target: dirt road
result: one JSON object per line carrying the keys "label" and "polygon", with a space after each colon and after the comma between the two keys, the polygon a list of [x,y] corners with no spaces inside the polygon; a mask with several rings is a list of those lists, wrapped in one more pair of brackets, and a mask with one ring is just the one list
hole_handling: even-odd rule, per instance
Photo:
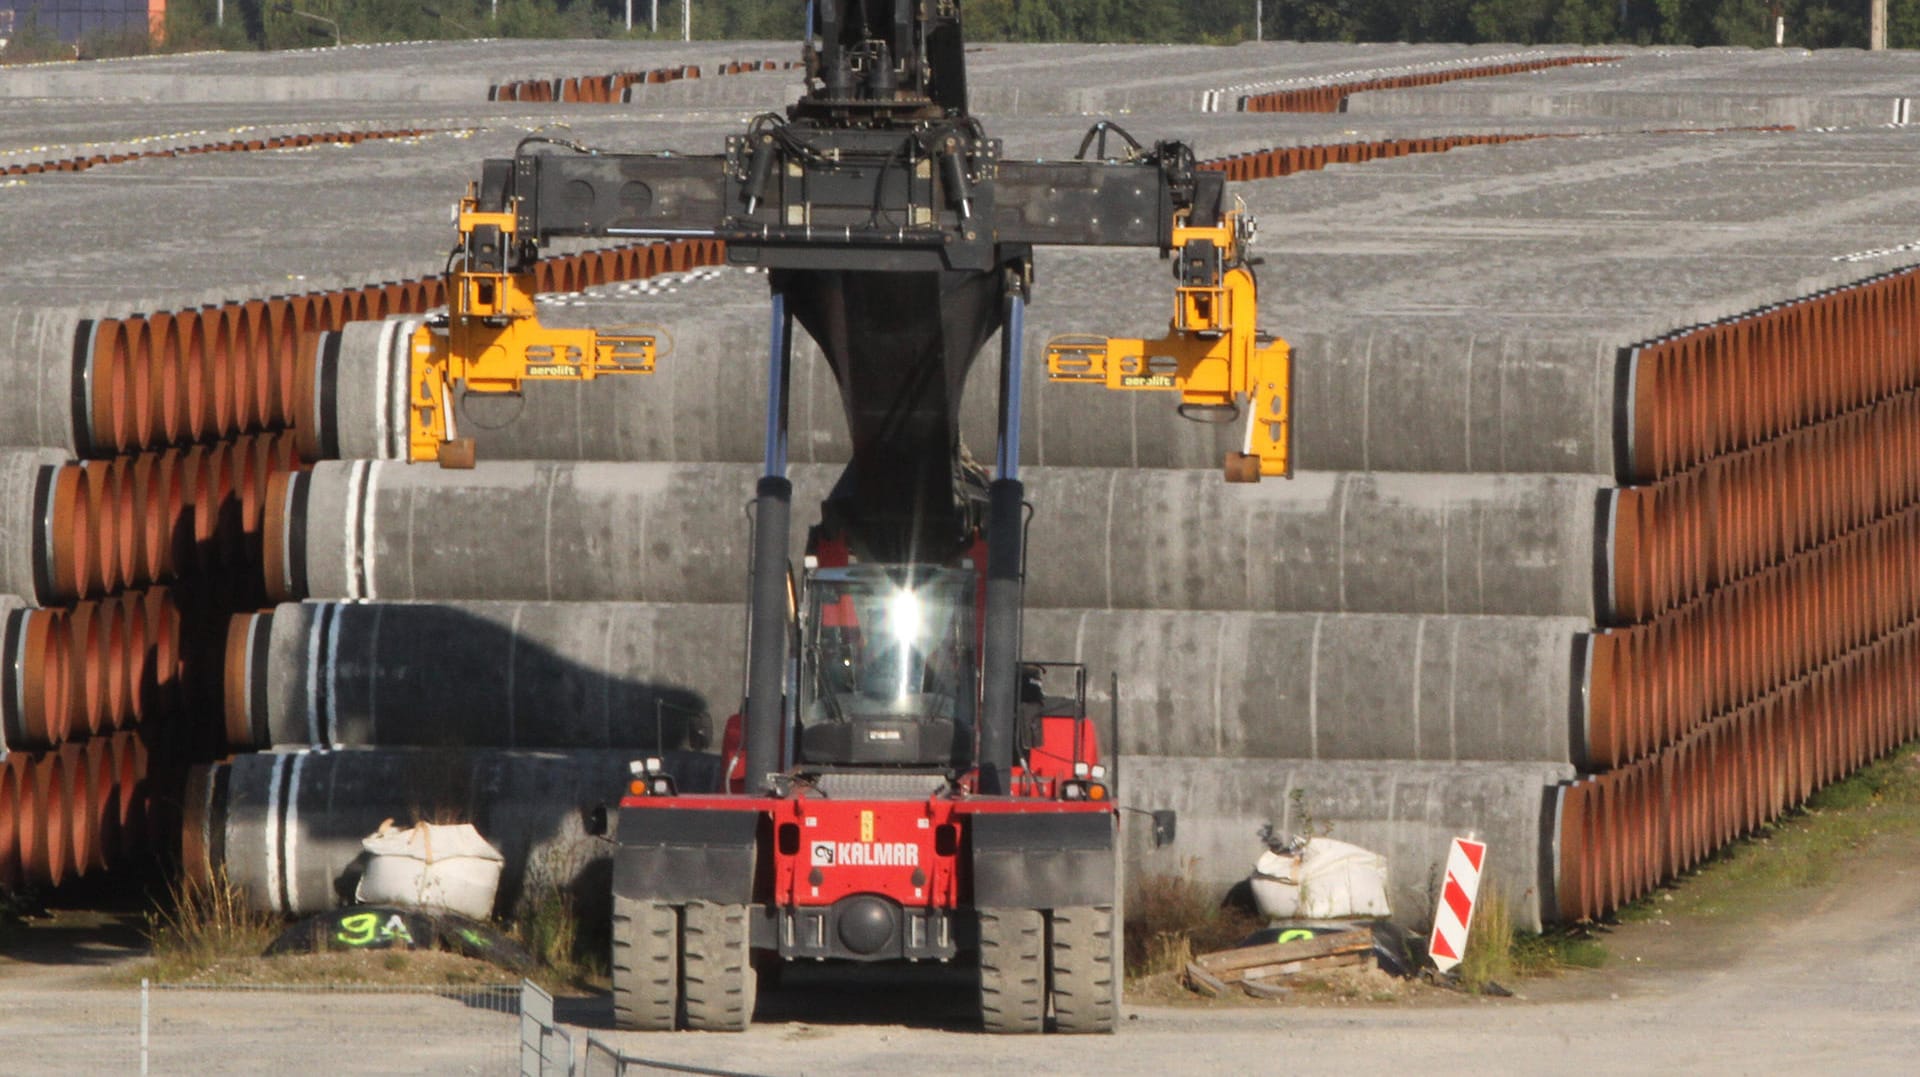
{"label": "dirt road", "polygon": [[[1531,981],[1510,1001],[1427,994],[1420,1002],[1131,1007],[1118,1036],[1000,1040],[965,1030],[970,988],[957,973],[878,982],[802,973],[765,997],[756,1028],[743,1036],[609,1033],[605,999],[562,1000],[561,1014],[582,1042],[589,1032],[643,1057],[756,1074],[934,1074],[1002,1071],[1016,1055],[1021,1069],[1060,1074],[1229,1074],[1276,1068],[1320,1073],[1354,1069],[1439,1073],[1788,1072],[1911,1073],[1920,1057],[1920,844],[1909,840],[1854,857],[1822,890],[1792,892],[1756,918],[1655,919],[1616,928],[1606,940],[1615,960],[1605,969]],[[446,999],[401,997],[331,998],[319,1003],[254,994],[156,993],[154,1073],[511,1073],[513,1021]],[[105,980],[125,952],[102,944],[90,969],[0,958],[0,1074],[137,1072],[137,991]]]}

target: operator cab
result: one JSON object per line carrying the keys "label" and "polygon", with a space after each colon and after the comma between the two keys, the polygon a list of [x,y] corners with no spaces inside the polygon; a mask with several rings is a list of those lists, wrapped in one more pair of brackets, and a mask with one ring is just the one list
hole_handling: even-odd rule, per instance
{"label": "operator cab", "polygon": [[807,576],[799,691],[799,763],[817,766],[957,766],[969,758],[975,714],[976,633],[974,615],[977,587],[970,569],[852,565],[810,570]]}

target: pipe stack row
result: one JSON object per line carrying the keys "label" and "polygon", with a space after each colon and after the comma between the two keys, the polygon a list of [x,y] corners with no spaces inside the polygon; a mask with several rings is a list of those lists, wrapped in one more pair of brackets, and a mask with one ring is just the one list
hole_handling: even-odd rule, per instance
{"label": "pipe stack row", "polygon": [[1506,76],[1567,66],[1612,63],[1620,60],[1620,56],[1579,55],[1550,57],[1490,65],[1454,68],[1375,79],[1314,85],[1305,87],[1243,96],[1239,102],[1239,112],[1307,112],[1332,113],[1344,111],[1346,99],[1356,93],[1421,87],[1468,79]]}
{"label": "pipe stack row", "polygon": [[1563,919],[1602,917],[1802,802],[1811,792],[1920,734],[1920,650],[1920,346],[1920,271],[1907,269],[1663,336],[1626,351],[1621,369],[1621,489],[1611,532],[1618,564],[1610,603],[1620,623],[1592,636],[1587,693],[1591,773],[1560,793],[1558,902]]}
{"label": "pipe stack row", "polygon": [[1350,165],[1417,154],[1445,152],[1459,147],[1494,145],[1543,138],[1568,136],[1533,133],[1492,133],[1295,146],[1250,152],[1202,162],[1200,168],[1225,172],[1230,182],[1279,178],[1299,172],[1319,170],[1332,165]]}
{"label": "pipe stack row", "polygon": [[[312,356],[319,335],[354,321],[423,312],[444,303],[444,280],[432,277],[215,305],[197,309],[102,319],[81,329],[77,375],[86,421],[82,454],[111,455],[299,426],[312,409],[299,384],[300,366]],[[718,241],[680,241],[666,244],[639,243],[542,259],[534,273],[538,292],[569,291],[713,262],[721,256]]]}
{"label": "pipe stack row", "polygon": [[[189,766],[230,751],[222,719],[228,621],[263,604],[262,532],[271,480],[302,468],[297,359],[325,333],[357,319],[424,311],[443,300],[442,280],[420,279],[86,321],[71,332],[74,424],[69,438],[47,438],[44,406],[22,406],[0,425],[0,445],[67,440],[57,448],[0,450],[0,607],[7,627],[0,662],[0,751],[8,775],[0,802],[0,885],[43,886],[170,848],[174,815]],[[723,254],[717,242],[630,245],[546,259],[536,275],[541,290],[572,290],[715,261]],[[59,381],[40,378],[42,390],[57,390]]]}
{"label": "pipe stack row", "polygon": [[660,83],[701,78],[699,65],[680,65],[639,71],[619,72],[601,75],[520,80],[493,85],[489,88],[488,99],[494,101],[585,103],[606,103],[622,101],[625,90],[633,84]]}
{"label": "pipe stack row", "polygon": [[47,536],[34,581],[10,581],[18,591],[48,603],[104,598],[126,589],[211,576],[246,562],[246,551],[257,548],[268,478],[298,465],[291,433],[246,435],[213,444],[122,455],[112,459],[77,462],[51,469],[45,481],[47,495],[33,524]]}
{"label": "pipe stack row", "polygon": [[[702,78],[702,68],[697,65],[680,65],[646,70],[546,79],[517,80],[489,87],[488,99],[495,101],[547,102],[600,104],[631,101],[634,86],[653,85]],[[798,62],[767,59],[724,62],[717,67],[716,74],[721,76],[790,69],[799,66]]]}
{"label": "pipe stack row", "polygon": [[145,788],[150,764],[147,746],[138,734],[128,731],[64,745],[56,750],[12,754],[0,761],[0,893],[25,885],[57,885],[66,880],[96,874],[147,857],[147,846],[162,823]]}
{"label": "pipe stack row", "polygon": [[213,153],[254,152],[322,145],[352,145],[367,141],[415,138],[431,133],[427,129],[407,128],[358,131],[341,131],[283,135],[107,154],[96,154],[39,161],[0,165],[0,177],[82,172],[97,167],[135,161],[181,157]]}
{"label": "pipe stack row", "polygon": [[182,612],[174,594],[163,587],[127,592],[99,601],[78,602],[66,609],[20,608],[7,614],[4,661],[13,674],[13,692],[0,705],[6,719],[0,737],[8,751],[45,749],[138,726],[145,720],[175,713],[182,665]]}

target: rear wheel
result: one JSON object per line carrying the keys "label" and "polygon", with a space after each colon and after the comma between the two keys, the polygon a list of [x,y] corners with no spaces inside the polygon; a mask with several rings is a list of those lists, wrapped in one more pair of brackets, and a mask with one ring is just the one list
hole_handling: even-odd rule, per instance
{"label": "rear wheel", "polygon": [[613,903],[611,971],[615,1024],[619,1028],[650,1031],[669,1031],[674,1029],[679,1002],[679,935],[677,911],[669,905],[615,896]]}
{"label": "rear wheel", "polygon": [[685,906],[681,934],[682,998],[685,1028],[706,1031],[743,1031],[749,1026],[756,997],[756,974],[750,960],[748,907],[693,901]]}
{"label": "rear wheel", "polygon": [[1114,909],[1110,906],[1056,908],[1050,916],[1049,984],[1057,1031],[1064,1033],[1109,1033],[1114,1030],[1117,1005],[1114,965],[1116,932]]}
{"label": "rear wheel", "polygon": [[985,1030],[994,1033],[1037,1033],[1043,1030],[1046,998],[1045,955],[1045,920],[1041,911],[1026,909],[979,909],[980,1009]]}

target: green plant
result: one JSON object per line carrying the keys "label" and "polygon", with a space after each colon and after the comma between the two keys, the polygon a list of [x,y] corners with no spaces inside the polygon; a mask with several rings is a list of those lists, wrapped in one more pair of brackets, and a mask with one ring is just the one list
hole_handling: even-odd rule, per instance
{"label": "green plant", "polygon": [[1482,887],[1473,910],[1466,949],[1458,970],[1461,984],[1470,992],[1479,993],[1492,983],[1513,979],[1517,968],[1515,958],[1515,934],[1510,906],[1498,886],[1490,883]]}
{"label": "green plant", "polygon": [[545,972],[543,978],[558,984],[585,986],[606,975],[610,951],[610,911],[587,915],[587,906],[575,891],[575,881],[582,878],[583,847],[553,847],[529,864],[521,896],[516,906],[512,935],[529,951]]}

